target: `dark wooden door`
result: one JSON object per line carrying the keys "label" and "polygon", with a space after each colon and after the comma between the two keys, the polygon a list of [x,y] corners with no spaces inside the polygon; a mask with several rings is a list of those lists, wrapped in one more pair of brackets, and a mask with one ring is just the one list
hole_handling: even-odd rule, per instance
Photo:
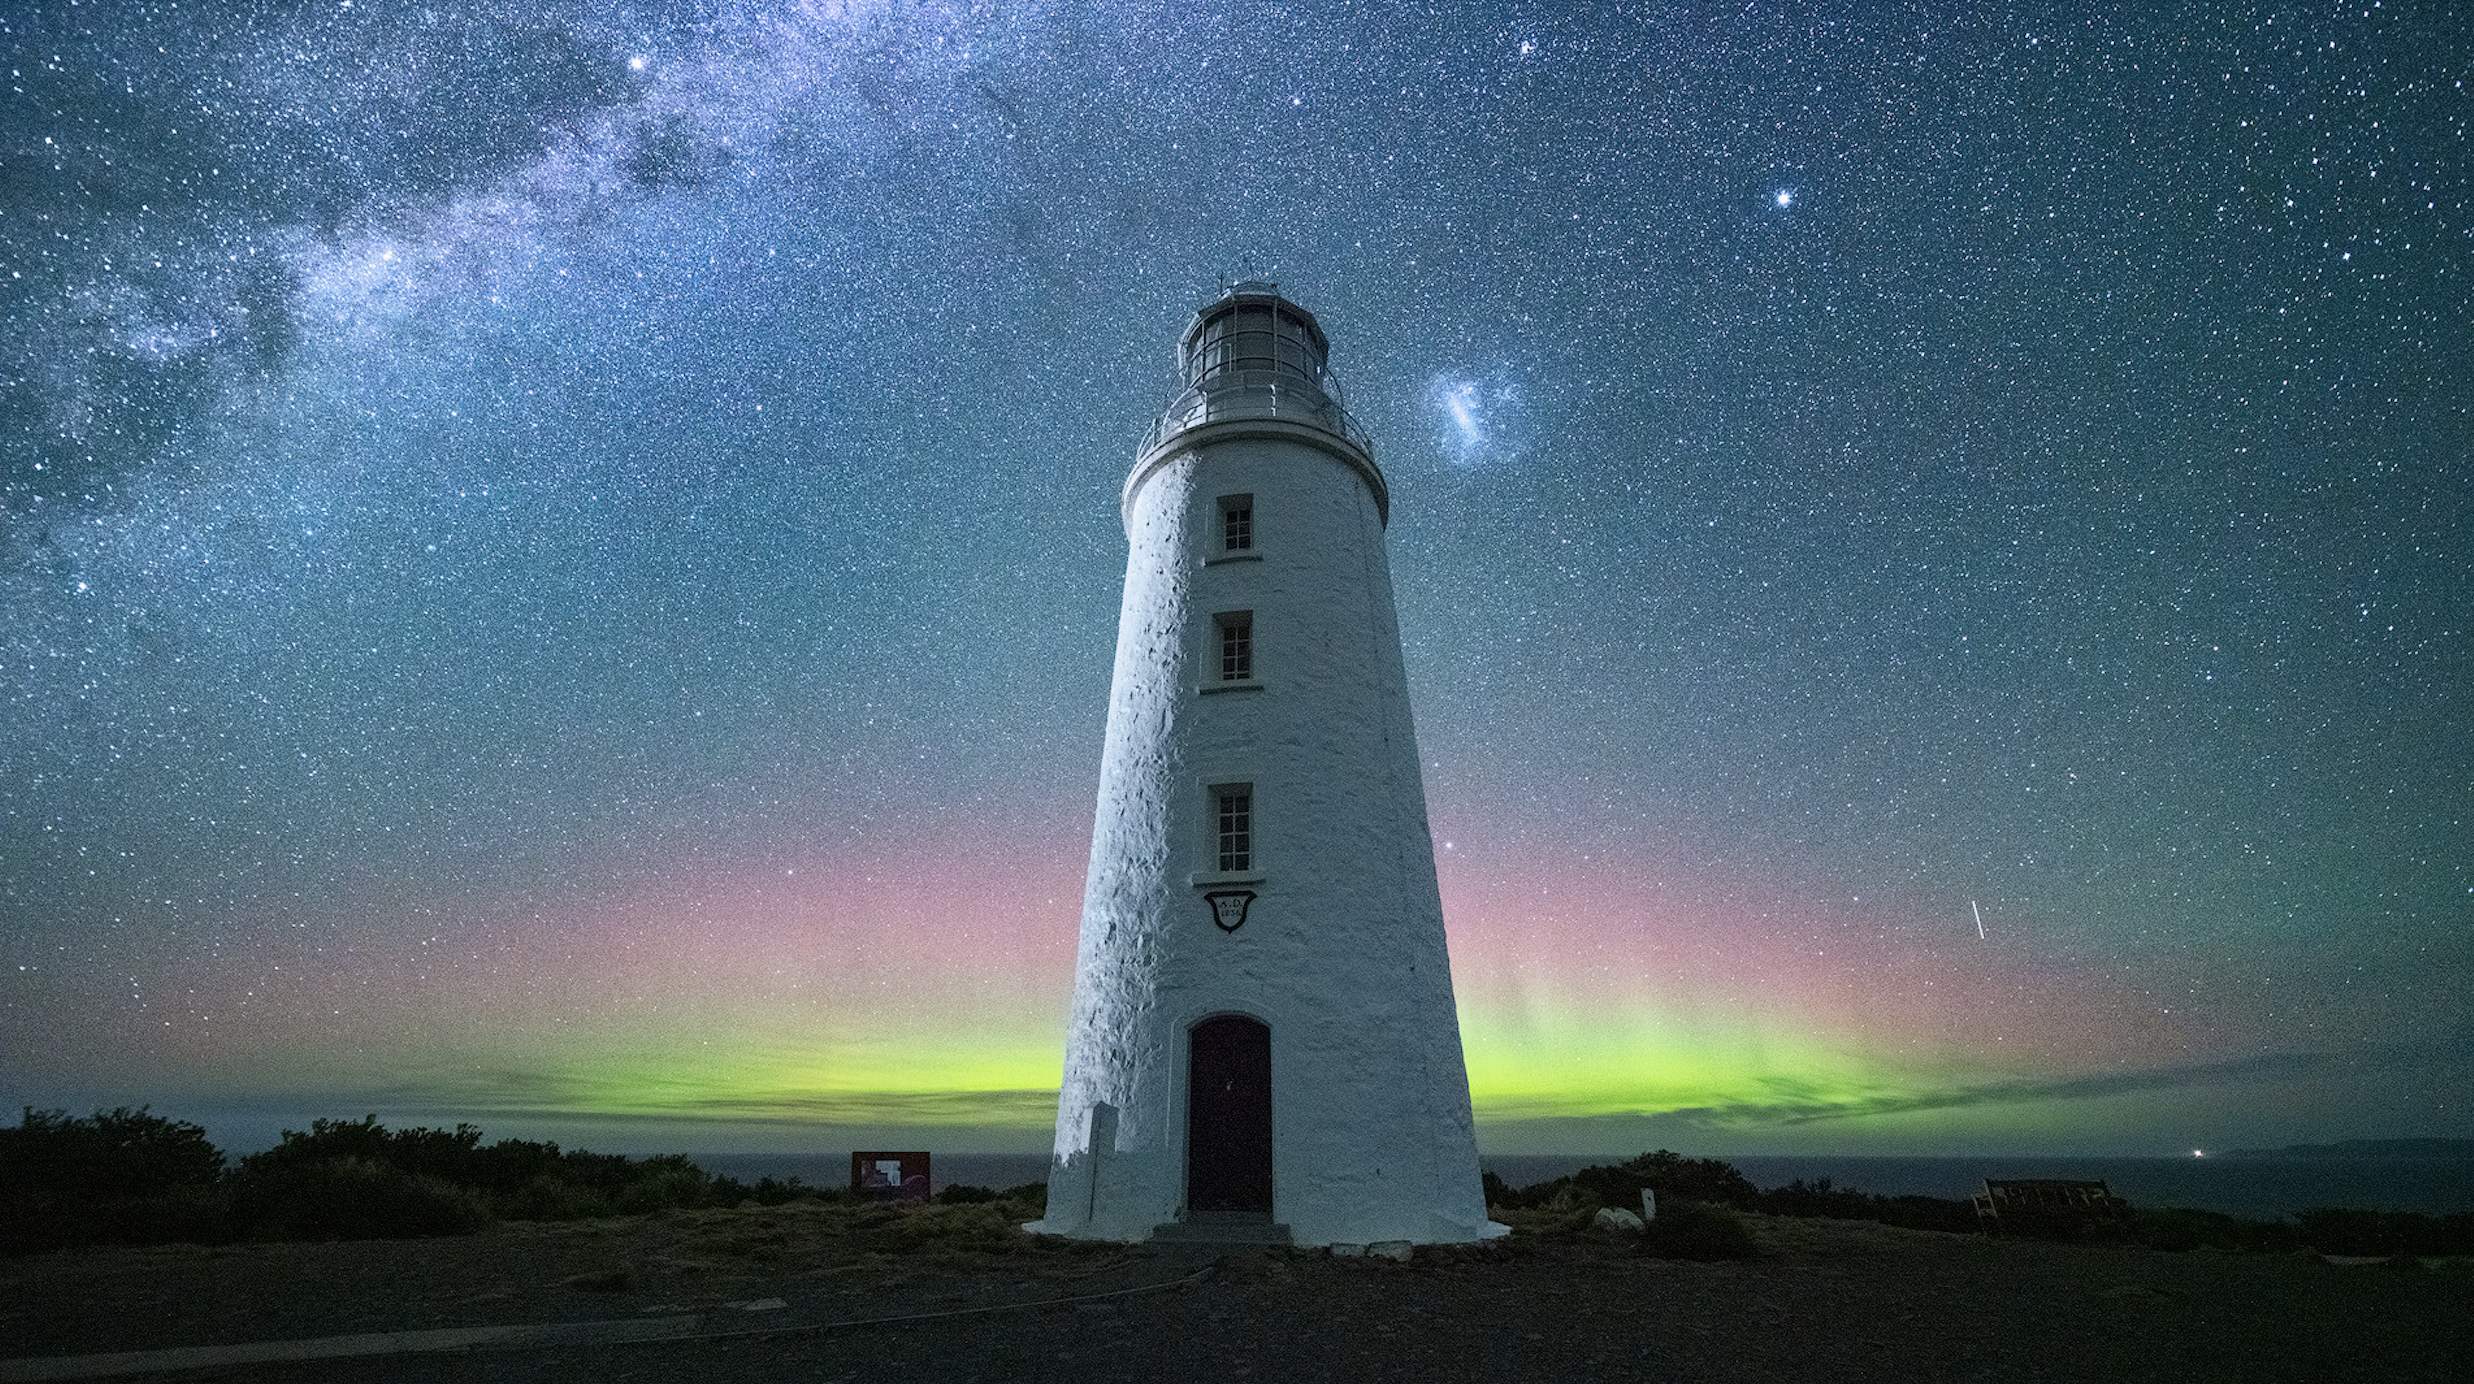
{"label": "dark wooden door", "polygon": [[1191,1212],[1270,1212],[1272,1208],[1272,1109],[1269,1028],[1243,1015],[1223,1015],[1203,1021],[1191,1030],[1189,1097],[1187,1203]]}

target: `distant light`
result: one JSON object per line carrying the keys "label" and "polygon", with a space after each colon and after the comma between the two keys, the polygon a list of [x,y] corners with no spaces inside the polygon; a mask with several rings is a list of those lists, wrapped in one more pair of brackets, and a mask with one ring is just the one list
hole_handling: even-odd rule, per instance
{"label": "distant light", "polygon": [[2205,1156],[2203,1150],[2197,1149],[2193,1149],[2191,1155],[2195,1158],[2200,1158]]}
{"label": "distant light", "polygon": [[1793,189],[1785,189],[1781,188],[1774,195],[1775,205],[1781,208],[1791,207],[1794,197]]}
{"label": "distant light", "polygon": [[628,64],[631,71],[642,72],[647,69],[648,61],[643,55],[630,56]]}

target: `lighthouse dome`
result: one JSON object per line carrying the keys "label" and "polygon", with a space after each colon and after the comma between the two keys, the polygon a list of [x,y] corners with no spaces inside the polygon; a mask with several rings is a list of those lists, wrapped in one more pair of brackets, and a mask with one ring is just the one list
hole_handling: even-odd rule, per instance
{"label": "lighthouse dome", "polygon": [[1250,279],[1234,285],[1198,309],[1179,346],[1180,374],[1189,387],[1265,384],[1274,376],[1327,391],[1328,340],[1312,313],[1281,296],[1274,283]]}
{"label": "lighthouse dome", "polygon": [[1332,454],[1356,471],[1374,495],[1379,516],[1388,522],[1389,488],[1374,459],[1372,440],[1344,408],[1338,381],[1328,370],[1329,342],[1313,313],[1282,296],[1273,282],[1248,279],[1231,286],[1197,309],[1177,348],[1183,387],[1164,409],[1137,447],[1137,462],[1122,491],[1122,507],[1130,523],[1134,496],[1162,465],[1205,441],[1204,429],[1222,438],[1280,436]]}

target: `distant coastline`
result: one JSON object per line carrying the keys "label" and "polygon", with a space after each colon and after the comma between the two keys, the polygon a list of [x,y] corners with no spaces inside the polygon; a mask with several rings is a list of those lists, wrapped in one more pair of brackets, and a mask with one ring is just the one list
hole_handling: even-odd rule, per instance
{"label": "distant coastline", "polygon": [[2326,1144],[2303,1144],[2274,1149],[2240,1149],[2215,1156],[2245,1159],[2445,1159],[2474,1161],[2474,1139],[2436,1138],[2406,1138],[2402,1139],[2358,1139]]}

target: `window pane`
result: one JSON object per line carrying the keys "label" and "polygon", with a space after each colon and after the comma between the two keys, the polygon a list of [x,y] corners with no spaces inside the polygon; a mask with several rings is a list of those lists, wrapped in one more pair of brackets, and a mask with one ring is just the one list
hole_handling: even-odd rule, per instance
{"label": "window pane", "polygon": [[1250,497],[1230,497],[1223,502],[1223,550],[1232,552],[1250,550],[1252,530]]}
{"label": "window pane", "polygon": [[1218,618],[1220,637],[1221,675],[1223,681],[1249,680],[1252,676],[1251,653],[1251,617],[1249,611],[1222,615]]}
{"label": "window pane", "polygon": [[1251,870],[1251,786],[1223,787],[1217,791],[1218,843],[1218,870],[1225,872]]}

